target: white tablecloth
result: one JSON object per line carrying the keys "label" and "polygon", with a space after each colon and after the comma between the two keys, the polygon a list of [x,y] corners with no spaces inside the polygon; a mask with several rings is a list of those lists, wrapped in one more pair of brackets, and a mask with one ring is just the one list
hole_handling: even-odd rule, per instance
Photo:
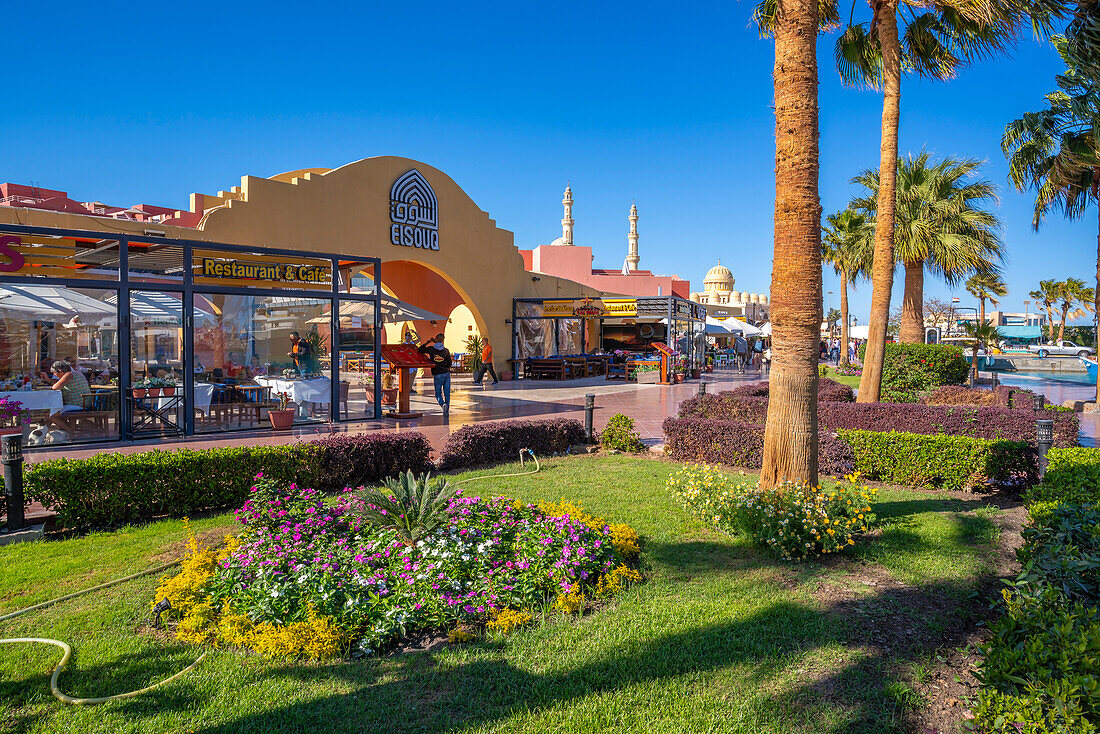
{"label": "white tablecloth", "polygon": [[215,385],[206,383],[195,383],[193,389],[193,407],[208,415]]}
{"label": "white tablecloth", "polygon": [[320,404],[329,404],[331,400],[331,384],[329,378],[318,378],[299,380],[289,380],[280,378],[264,377],[255,377],[254,380],[257,384],[271,388],[271,399],[276,400],[276,393],[284,392],[289,394],[291,401],[297,404],[313,403]]}
{"label": "white tablecloth", "polygon": [[60,391],[49,389],[51,390],[19,391],[8,391],[0,392],[0,397],[5,397],[13,401],[20,401],[24,410],[49,410],[51,415],[60,411],[63,406],[63,399]]}

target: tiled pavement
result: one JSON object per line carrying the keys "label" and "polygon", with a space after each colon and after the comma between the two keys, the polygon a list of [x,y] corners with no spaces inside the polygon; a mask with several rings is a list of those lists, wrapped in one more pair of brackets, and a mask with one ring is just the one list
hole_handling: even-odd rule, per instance
{"label": "tiled pavement", "polygon": [[[612,414],[623,413],[634,418],[637,431],[647,443],[658,443],[662,437],[661,424],[666,417],[675,414],[680,402],[698,393],[700,382],[706,382],[708,391],[713,392],[767,379],[760,371],[749,370],[742,376],[732,369],[725,368],[679,385],[662,386],[608,381],[601,377],[567,381],[522,380],[474,387],[470,375],[454,375],[449,420],[445,422],[432,393],[432,382],[423,378],[416,383],[417,393],[411,396],[412,409],[426,413],[420,420],[396,421],[388,419],[305,427],[278,433],[267,430],[248,431],[188,437],[184,439],[113,443],[96,447],[76,446],[31,453],[26,458],[31,462],[52,458],[81,458],[104,452],[134,453],[155,448],[201,448],[246,445],[280,445],[335,432],[358,434],[370,431],[420,431],[428,437],[438,453],[451,431],[471,423],[495,420],[544,418],[566,416],[583,421],[585,394],[595,394],[594,427],[600,431]],[[28,517],[41,517],[46,511],[38,504],[28,508]]]}

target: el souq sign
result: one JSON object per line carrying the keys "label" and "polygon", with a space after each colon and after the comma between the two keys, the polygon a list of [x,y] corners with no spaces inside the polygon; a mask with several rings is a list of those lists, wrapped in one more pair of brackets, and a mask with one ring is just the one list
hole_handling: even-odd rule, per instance
{"label": "el souq sign", "polygon": [[395,245],[439,251],[438,224],[438,203],[433,189],[424,177],[415,169],[411,169],[396,180],[390,193],[391,243]]}

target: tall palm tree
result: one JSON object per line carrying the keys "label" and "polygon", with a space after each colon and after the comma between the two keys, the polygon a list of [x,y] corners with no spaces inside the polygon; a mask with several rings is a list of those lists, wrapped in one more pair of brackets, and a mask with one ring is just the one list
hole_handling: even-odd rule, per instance
{"label": "tall palm tree", "polygon": [[[848,24],[836,43],[835,54],[842,79],[849,84],[883,90],[883,103],[879,169],[885,171],[876,208],[883,226],[876,228],[871,310],[867,346],[858,397],[859,402],[877,402],[880,396],[882,366],[894,273],[894,165],[898,157],[898,138],[902,72],[911,72],[925,78],[941,80],[952,78],[964,64],[1004,50],[1013,40],[1028,17],[1034,30],[1045,34],[1065,10],[1060,0],[929,0],[917,4],[895,0],[868,0],[870,18],[864,22],[855,22],[856,1],[852,0]],[[765,34],[771,31],[775,21],[777,0],[762,0],[754,11],[754,19]],[[836,0],[820,0],[822,29],[836,25],[840,14]]]}
{"label": "tall palm tree", "polygon": [[827,216],[827,224],[823,229],[822,260],[832,266],[841,279],[840,295],[841,337],[841,364],[848,364],[849,323],[848,286],[858,279],[867,277],[871,269],[873,250],[872,232],[865,217],[849,209]]}
{"label": "tall palm tree", "polygon": [[775,39],[774,90],[776,160],[775,173],[774,242],[771,313],[773,328],[773,359],[760,484],[768,488],[786,479],[816,484],[818,467],[817,371],[822,303],[820,232],[818,102],[816,50],[818,23],[818,0],[778,0],[773,34]]}
{"label": "tall palm tree", "polygon": [[1048,340],[1053,341],[1054,318],[1055,306],[1060,296],[1060,282],[1053,279],[1039,281],[1039,289],[1030,291],[1029,297],[1035,301],[1036,307],[1045,311],[1049,328]]}
{"label": "tall palm tree", "polygon": [[[975,273],[993,271],[1003,256],[1003,246],[997,233],[1000,223],[996,215],[984,208],[986,201],[996,199],[993,184],[982,180],[970,180],[980,165],[980,161],[950,157],[931,165],[929,153],[922,153],[897,160],[896,206],[893,216],[895,228],[894,255],[905,267],[905,282],[899,338],[901,342],[918,343],[924,341],[923,287],[926,268],[952,286]],[[852,180],[868,188],[868,195],[853,201],[852,207],[876,217],[881,188],[879,172],[868,170]]]}
{"label": "tall palm tree", "polygon": [[[1056,37],[1055,45],[1066,66],[1066,72],[1056,77],[1057,91],[1046,95],[1047,108],[1023,116],[1007,125],[1002,141],[1002,149],[1009,161],[1009,180],[1021,191],[1030,189],[1037,192],[1032,225],[1037,230],[1050,209],[1059,209],[1067,219],[1078,219],[1091,204],[1100,202],[1100,65],[1094,33],[1098,13],[1096,3],[1082,3],[1082,13],[1067,28],[1067,37]],[[1098,230],[1096,272],[1093,309],[1100,312],[1100,230]],[[1097,373],[1097,396],[1100,401],[1100,372]]]}
{"label": "tall palm tree", "polygon": [[973,340],[972,349],[972,355],[970,376],[972,386],[977,377],[977,355],[979,347],[987,351],[990,342],[996,342],[1001,336],[996,326],[981,321],[977,323],[965,322],[962,326],[965,335]]}
{"label": "tall palm tree", "polygon": [[966,290],[980,302],[979,323],[985,323],[985,305],[987,300],[992,305],[999,305],[999,299],[1007,295],[1007,288],[999,274],[995,272],[979,272],[969,278],[966,283]]}
{"label": "tall palm tree", "polygon": [[1069,317],[1076,318],[1092,311],[1094,307],[1090,302],[1094,296],[1094,289],[1086,287],[1084,281],[1076,278],[1070,278],[1058,284],[1059,295],[1057,304],[1060,314],[1060,321],[1058,341],[1064,341],[1066,322]]}

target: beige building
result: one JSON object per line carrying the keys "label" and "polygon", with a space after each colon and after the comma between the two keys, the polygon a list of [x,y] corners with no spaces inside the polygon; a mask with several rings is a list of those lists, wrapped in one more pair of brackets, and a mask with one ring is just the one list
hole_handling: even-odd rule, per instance
{"label": "beige building", "polygon": [[730,269],[722,265],[720,261],[708,271],[703,281],[704,291],[691,293],[690,300],[707,306],[708,315],[718,318],[735,317],[755,324],[769,320],[769,299],[767,295],[734,290],[736,281]]}

